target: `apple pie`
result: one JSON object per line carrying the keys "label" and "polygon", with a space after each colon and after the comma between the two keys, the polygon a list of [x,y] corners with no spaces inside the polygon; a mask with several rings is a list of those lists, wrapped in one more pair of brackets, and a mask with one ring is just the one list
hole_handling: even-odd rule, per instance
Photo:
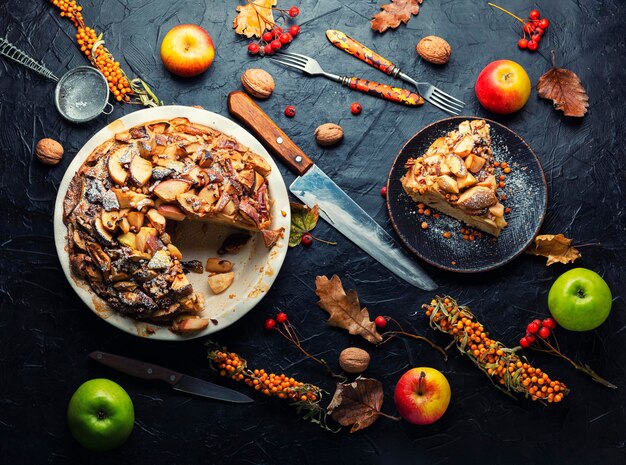
{"label": "apple pie", "polygon": [[497,184],[494,172],[494,160],[491,147],[490,126],[483,120],[466,121],[459,124],[458,129],[450,132],[434,141],[423,156],[409,159],[406,164],[407,172],[401,180],[404,190],[416,202],[425,204],[463,222],[472,227],[497,237],[507,224],[504,218],[504,207],[497,199]]}
{"label": "apple pie", "polygon": [[204,308],[204,294],[194,291],[185,273],[189,268],[168,232],[170,223],[186,220],[217,222],[231,225],[244,230],[263,233],[266,246],[273,247],[281,232],[272,230],[267,176],[272,169],[263,157],[253,152],[231,137],[208,127],[192,123],[187,118],[177,118],[165,121],[154,121],[117,134],[94,150],[71,180],[64,202],[64,221],[68,229],[68,253],[73,274],[88,283],[96,294],[114,310],[135,319],[168,325],[175,331],[184,332],[202,330],[209,322],[199,316]]}

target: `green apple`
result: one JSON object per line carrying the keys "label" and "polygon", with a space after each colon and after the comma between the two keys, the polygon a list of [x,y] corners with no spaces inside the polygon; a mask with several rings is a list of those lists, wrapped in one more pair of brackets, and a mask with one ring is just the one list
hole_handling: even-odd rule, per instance
{"label": "green apple", "polygon": [[612,304],[612,294],[607,284],[600,275],[588,269],[582,268],[576,268],[566,272],[556,280],[549,291],[548,300],[548,306],[552,315],[559,325],[566,329],[574,331],[586,331],[594,329],[601,325],[609,315]]}
{"label": "green apple", "polygon": [[76,440],[86,448],[97,451],[106,451],[117,447],[124,443],[131,433],[134,426],[134,409],[132,401],[125,390],[119,384],[107,379],[92,379],[82,384],[73,395],[70,400],[67,413],[69,429]]}

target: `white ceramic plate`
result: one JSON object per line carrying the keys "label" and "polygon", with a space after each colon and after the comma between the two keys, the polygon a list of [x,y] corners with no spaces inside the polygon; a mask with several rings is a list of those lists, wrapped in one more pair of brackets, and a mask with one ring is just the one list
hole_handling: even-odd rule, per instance
{"label": "white ceramic plate", "polygon": [[[87,306],[97,315],[116,327],[134,335],[162,340],[185,340],[211,334],[232,324],[253,308],[267,292],[273,283],[286,255],[290,228],[290,212],[288,194],[282,177],[275,163],[261,144],[248,132],[232,121],[218,114],[204,110],[185,106],[165,106],[139,110],[111,123],[97,133],[82,147],[69,166],[62,180],[56,199],[54,217],[54,230],[56,249],[64,272],[70,284]],[[236,254],[223,256],[235,263],[235,281],[223,294],[214,295],[208,285],[207,274],[188,273],[188,277],[195,290],[205,294],[205,310],[202,316],[213,320],[205,330],[187,335],[177,335],[165,327],[134,320],[111,310],[106,303],[95,294],[87,283],[72,276],[67,251],[67,229],[63,221],[63,202],[70,181],[85,160],[95,148],[125,129],[159,119],[170,119],[177,117],[187,117],[190,121],[208,126],[233,137],[266,159],[272,169],[268,179],[271,203],[272,229],[285,227],[284,237],[270,250],[265,247],[261,235],[257,234]],[[236,230],[228,227],[189,221],[178,222],[171,241],[183,252],[183,260],[199,260],[204,264],[207,258],[217,256],[216,250],[227,236]]]}

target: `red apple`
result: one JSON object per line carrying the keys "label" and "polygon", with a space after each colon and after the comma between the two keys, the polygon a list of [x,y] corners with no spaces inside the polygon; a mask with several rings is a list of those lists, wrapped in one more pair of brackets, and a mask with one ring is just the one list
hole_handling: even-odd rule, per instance
{"label": "red apple", "polygon": [[522,66],[515,62],[508,60],[499,60],[491,63],[484,68],[479,75],[476,81],[475,90],[477,97],[481,105],[490,112],[500,114],[509,114],[517,111],[525,105],[530,95],[531,89],[531,84],[528,75]]}
{"label": "red apple", "polygon": [[448,407],[451,395],[450,385],[444,375],[436,369],[424,367],[411,369],[402,375],[395,389],[394,398],[397,410],[404,419],[412,423],[423,425],[430,424],[438,420],[444,414]]}
{"label": "red apple", "polygon": [[173,28],[166,34],[161,45],[160,55],[164,65],[170,72],[177,75],[186,77],[195,76],[207,70],[211,65],[214,59],[214,45],[209,33],[200,26],[189,24],[183,24]]}

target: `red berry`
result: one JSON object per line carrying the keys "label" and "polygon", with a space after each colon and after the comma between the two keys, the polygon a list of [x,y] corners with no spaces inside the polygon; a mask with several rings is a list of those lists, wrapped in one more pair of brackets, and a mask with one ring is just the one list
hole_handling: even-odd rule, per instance
{"label": "red berry", "polygon": [[527,337],[522,337],[519,342],[521,347],[526,348],[530,346],[530,342],[529,342]]}
{"label": "red berry", "polygon": [[536,341],[536,336],[533,334],[526,334],[526,338],[531,344]]}
{"label": "red berry", "polygon": [[526,49],[528,45],[528,40],[524,38],[521,38],[518,42],[518,47],[521,49]]}
{"label": "red berry", "polygon": [[291,18],[298,16],[300,12],[298,7],[294,6],[292,6],[289,10],[288,12],[290,17],[293,17]]}
{"label": "red berry", "polygon": [[269,42],[273,40],[273,33],[269,31],[266,31],[262,36],[262,37],[265,42]]}
{"label": "red berry", "polygon": [[313,237],[308,233],[307,233],[303,235],[301,239],[301,242],[303,245],[308,247],[308,246],[312,245],[313,241]]}
{"label": "red berry", "polygon": [[300,27],[297,25],[292,25],[289,30],[290,34],[294,37],[298,35],[300,31]]}
{"label": "red berry", "polygon": [[270,43],[270,45],[273,51],[278,50],[282,47],[282,43],[277,38]]}
{"label": "red berry", "polygon": [[253,55],[258,54],[259,50],[259,45],[256,43],[250,43],[248,46],[248,52]]}
{"label": "red berry", "polygon": [[540,36],[542,36],[543,35],[545,31],[541,27],[537,27],[536,29],[535,27],[534,34]]}
{"label": "red berry", "polygon": [[275,53],[270,44],[268,44],[264,46],[264,52],[267,56],[268,55]]}
{"label": "red berry", "polygon": [[532,20],[536,20],[540,18],[540,13],[538,10],[534,9],[535,10],[531,10],[529,14],[529,18]]}
{"label": "red berry", "polygon": [[537,319],[535,319],[531,322],[537,324],[537,326],[541,326],[541,322],[542,324],[541,320]]}
{"label": "red berry", "polygon": [[538,42],[531,40],[528,43],[528,50],[532,51],[536,51],[538,48]]}
{"label": "red berry", "polygon": [[539,21],[539,27],[545,30],[546,29],[548,28],[550,23],[548,19],[544,18]]}
{"label": "red berry", "polygon": [[523,31],[528,34],[532,34],[534,30],[535,26],[531,23],[526,23],[523,27]]}
{"label": "red berry", "polygon": [[539,43],[541,39],[541,36],[538,34],[534,34],[531,36],[531,40],[537,43]]}
{"label": "red berry", "polygon": [[383,186],[380,191],[381,196],[384,198],[388,197],[387,196],[387,187],[385,186]]}
{"label": "red berry", "polygon": [[552,318],[547,318],[542,321],[542,326],[552,329],[556,328],[557,325],[555,320]]}
{"label": "red berry", "polygon": [[535,322],[531,322],[527,327],[527,332],[531,334],[532,334],[536,333],[539,329],[540,325],[536,324]]}
{"label": "red berry", "polygon": [[290,105],[285,108],[284,112],[286,116],[291,118],[295,116],[296,114],[296,109],[295,107]]}
{"label": "red berry", "polygon": [[282,35],[281,33],[280,39],[281,43],[286,45],[286,44],[290,43],[293,39],[292,35],[288,33],[283,33]]}
{"label": "red berry", "polygon": [[279,323],[284,323],[287,319],[287,314],[283,312],[279,312],[276,316],[276,321]]}
{"label": "red berry", "polygon": [[283,32],[282,28],[278,27],[275,27],[272,32],[275,38],[279,38],[283,33]]}
{"label": "red berry", "polygon": [[268,318],[265,322],[264,326],[266,330],[272,330],[274,329],[276,325],[276,321],[274,319],[270,318]]}
{"label": "red berry", "polygon": [[361,113],[362,109],[361,103],[355,102],[351,105],[351,113],[354,115],[358,115]]}
{"label": "red berry", "polygon": [[387,321],[385,317],[381,316],[377,316],[374,321],[376,326],[381,329],[385,328],[387,324]]}
{"label": "red berry", "polygon": [[550,329],[546,327],[543,327],[539,329],[538,335],[543,339],[549,337],[550,333]]}

